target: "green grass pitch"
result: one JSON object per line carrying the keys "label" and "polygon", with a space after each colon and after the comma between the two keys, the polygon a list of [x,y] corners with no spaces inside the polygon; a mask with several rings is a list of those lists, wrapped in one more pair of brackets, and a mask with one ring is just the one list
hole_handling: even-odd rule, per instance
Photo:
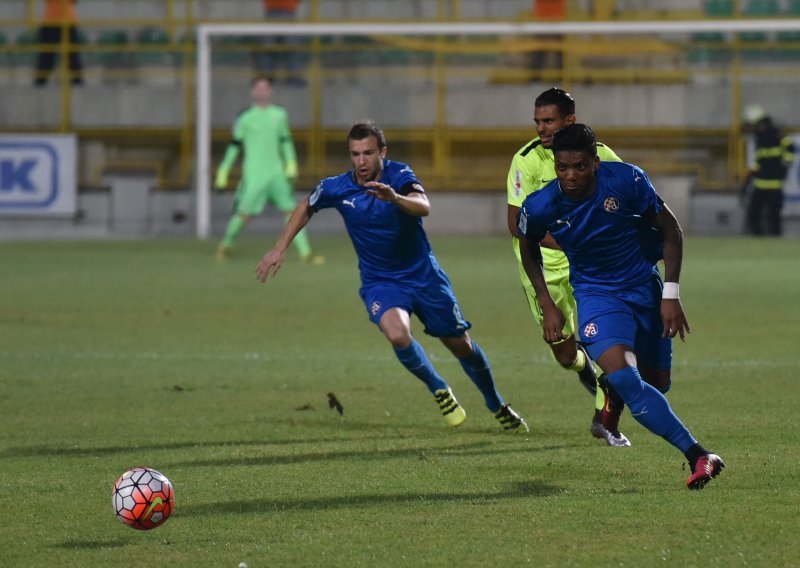
{"label": "green grass pitch", "polygon": [[[572,374],[557,370],[526,308],[508,239],[432,236],[431,242],[494,369],[502,393],[531,424],[529,436],[510,436],[501,431],[455,360],[414,321],[415,331],[469,413],[462,428],[447,429],[425,387],[402,368],[359,302],[355,257],[345,236],[313,239],[328,263],[320,268],[299,263],[292,249],[278,278],[263,285],[256,282],[253,267],[272,239],[243,238],[234,258],[223,264],[212,260],[213,242],[187,241],[3,243],[0,253],[0,566],[239,566],[456,566],[529,565],[538,566],[788,566],[800,563],[800,383],[800,247],[792,240],[687,238],[681,292],[693,331],[684,345],[676,341],[671,404],[702,444],[722,455],[729,467],[702,492],[690,492],[683,486],[688,473],[681,454],[624,415],[621,427],[634,444],[630,449],[607,448],[588,434],[593,402]],[[165,526],[138,533],[114,520],[110,486],[123,471],[139,464],[159,469],[174,482],[177,509]],[[344,406],[343,416],[328,408],[326,394],[333,391]]]}

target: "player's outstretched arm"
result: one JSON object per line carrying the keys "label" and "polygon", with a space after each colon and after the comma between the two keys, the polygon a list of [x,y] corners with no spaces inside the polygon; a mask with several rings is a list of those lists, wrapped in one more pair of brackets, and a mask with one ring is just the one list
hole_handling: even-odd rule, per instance
{"label": "player's outstretched arm", "polygon": [[673,338],[678,334],[681,340],[685,342],[685,335],[691,331],[679,297],[679,282],[682,264],[683,246],[683,235],[681,227],[671,210],[664,204],[661,210],[655,218],[655,224],[662,233],[664,245],[665,284],[660,308],[663,325],[662,337],[668,337]]}
{"label": "player's outstretched arm", "polygon": [[308,198],[305,198],[293,211],[285,227],[274,246],[263,257],[256,267],[255,271],[259,281],[265,282],[269,276],[275,277],[282,266],[285,259],[285,251],[299,232],[309,221],[314,212],[309,203]]}
{"label": "player's outstretched arm", "polygon": [[558,342],[566,338],[562,332],[566,322],[565,317],[554,301],[547,287],[543,270],[543,262],[539,242],[532,242],[524,236],[520,240],[520,248],[522,263],[526,273],[533,286],[543,317],[542,327],[544,340],[548,343]]}
{"label": "player's outstretched arm", "polygon": [[413,191],[406,195],[400,195],[389,185],[374,181],[363,184],[367,188],[367,193],[374,196],[380,200],[389,202],[394,204],[404,212],[410,215],[422,217],[427,216],[430,212],[430,205],[427,196],[422,191]]}

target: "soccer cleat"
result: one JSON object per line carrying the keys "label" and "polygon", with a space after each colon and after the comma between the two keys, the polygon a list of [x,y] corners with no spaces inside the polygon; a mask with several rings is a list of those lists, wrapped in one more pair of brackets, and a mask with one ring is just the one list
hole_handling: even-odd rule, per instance
{"label": "soccer cleat", "polygon": [[301,259],[304,262],[310,264],[314,266],[319,266],[325,264],[325,256],[309,254]]}
{"label": "soccer cleat", "polygon": [[464,410],[460,405],[449,388],[437,390],[434,394],[435,399],[443,415],[445,422],[451,426],[456,427],[464,423],[466,419],[466,414]]}
{"label": "soccer cleat", "polygon": [[616,430],[608,430],[603,424],[601,420],[593,420],[590,427],[591,434],[596,438],[605,440],[608,445],[614,447],[629,447],[632,445],[625,435]]}
{"label": "soccer cleat", "polygon": [[692,474],[687,480],[686,484],[689,490],[698,490],[704,488],[707,483],[713,478],[720,474],[725,467],[723,460],[717,454],[707,454],[699,458],[696,463]]}
{"label": "soccer cleat", "polygon": [[232,247],[225,245],[221,244],[217,249],[215,256],[217,260],[223,261],[229,259],[232,255],[233,251]]}
{"label": "soccer cleat", "polygon": [[524,419],[507,404],[504,404],[494,416],[500,423],[505,430],[515,433],[527,433],[530,431],[528,426]]}
{"label": "soccer cleat", "polygon": [[583,352],[585,356],[585,365],[583,370],[577,372],[580,383],[592,396],[596,396],[597,384],[597,378],[595,369],[588,353],[581,343],[576,343],[577,348]]}

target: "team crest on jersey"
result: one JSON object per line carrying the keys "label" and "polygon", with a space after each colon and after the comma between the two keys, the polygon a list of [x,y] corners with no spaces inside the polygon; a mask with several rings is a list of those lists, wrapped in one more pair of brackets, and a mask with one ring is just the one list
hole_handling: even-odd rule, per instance
{"label": "team crest on jersey", "polygon": [[523,175],[520,170],[515,170],[514,187],[514,196],[519,199],[522,195],[522,183]]}
{"label": "team crest on jersey", "polygon": [[595,323],[588,323],[584,328],[583,332],[585,337],[590,338],[596,336],[598,332],[598,329]]}
{"label": "team crest on jersey", "polygon": [[380,310],[381,306],[380,302],[376,301],[374,301],[371,306],[370,310],[372,315],[376,315]]}
{"label": "team crest on jersey", "polygon": [[619,210],[619,203],[616,198],[612,196],[613,197],[607,197],[604,201],[603,205],[605,210],[609,212],[613,212]]}

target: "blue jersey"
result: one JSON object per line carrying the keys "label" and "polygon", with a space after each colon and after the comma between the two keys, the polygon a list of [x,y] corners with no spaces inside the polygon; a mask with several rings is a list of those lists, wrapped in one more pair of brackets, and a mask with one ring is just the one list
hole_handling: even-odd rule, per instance
{"label": "blue jersey", "polygon": [[[424,231],[421,217],[409,215],[395,205],[368,194],[365,187],[356,183],[353,170],[341,175],[322,180],[309,198],[309,204],[315,211],[332,207],[336,208],[341,215],[358,257],[362,286],[383,281],[397,282],[413,286],[423,286],[436,276],[439,269]],[[384,167],[379,182],[390,185],[398,194],[407,195],[412,192],[425,192],[410,166],[399,162],[384,160]]]}
{"label": "blue jersey", "polygon": [[561,190],[557,179],[541,190],[528,196],[523,203],[518,219],[520,232],[533,242],[539,242],[549,231],[565,253],[570,264],[570,281],[576,293],[582,290],[617,290],[640,285],[652,277],[656,260],[653,253],[652,228],[648,227],[641,216],[651,207],[657,215],[663,203],[643,170],[630,164],[602,161],[596,173],[596,190],[587,199],[580,201],[571,200]]}

